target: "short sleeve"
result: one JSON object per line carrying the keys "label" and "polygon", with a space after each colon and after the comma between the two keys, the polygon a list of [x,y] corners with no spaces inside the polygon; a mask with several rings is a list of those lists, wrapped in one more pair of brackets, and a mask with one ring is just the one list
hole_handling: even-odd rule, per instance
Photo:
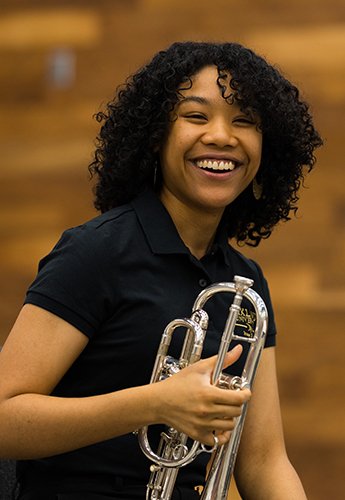
{"label": "short sleeve", "polygon": [[50,253],[40,261],[37,277],[28,289],[25,302],[41,307],[55,314],[71,324],[90,338],[98,328],[112,307],[111,303],[114,298],[114,288],[110,297],[109,277],[104,264],[104,251],[105,243],[95,231],[80,226],[64,232],[56,245]]}
{"label": "short sleeve", "polygon": [[254,261],[250,262],[255,266],[258,276],[258,285],[257,290],[260,295],[265,303],[268,313],[268,326],[265,344],[265,347],[271,347],[276,345],[276,328],[273,307],[269,289],[267,281],[264,276],[261,267]]}

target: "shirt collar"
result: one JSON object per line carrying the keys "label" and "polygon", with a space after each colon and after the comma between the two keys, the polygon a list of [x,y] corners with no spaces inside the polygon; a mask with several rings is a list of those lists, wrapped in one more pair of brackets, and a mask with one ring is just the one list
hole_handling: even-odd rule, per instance
{"label": "shirt collar", "polygon": [[218,227],[213,244],[211,248],[211,252],[214,253],[218,252],[221,253],[227,266],[230,266],[229,252],[230,246],[226,228],[226,224],[223,218]]}
{"label": "shirt collar", "polygon": [[154,191],[148,188],[134,199],[131,203],[151,249],[153,253],[162,254],[173,254],[180,253],[189,254],[189,250],[184,244],[180,237],[174,224],[169,214]]}
{"label": "shirt collar", "polygon": [[[162,254],[190,254],[189,250],[182,241],[176,228],[168,212],[154,191],[148,188],[134,199],[131,203],[151,249],[153,253]],[[223,220],[219,226],[212,248],[212,253],[220,251],[224,258],[225,263],[229,266],[230,264],[228,252],[229,248],[228,238],[225,224]]]}

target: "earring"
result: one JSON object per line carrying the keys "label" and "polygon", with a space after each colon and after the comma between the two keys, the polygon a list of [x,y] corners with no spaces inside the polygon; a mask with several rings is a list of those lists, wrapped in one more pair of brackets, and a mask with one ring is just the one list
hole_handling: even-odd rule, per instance
{"label": "earring", "polygon": [[261,199],[263,190],[263,185],[257,181],[256,177],[255,177],[252,182],[252,186],[253,194],[254,197],[257,201]]}
{"label": "earring", "polygon": [[156,162],[154,169],[153,182],[153,186],[156,187],[157,179],[157,164]]}
{"label": "earring", "polygon": [[155,189],[158,187],[160,175],[159,170],[159,160],[157,156],[154,160],[153,177],[153,188]]}

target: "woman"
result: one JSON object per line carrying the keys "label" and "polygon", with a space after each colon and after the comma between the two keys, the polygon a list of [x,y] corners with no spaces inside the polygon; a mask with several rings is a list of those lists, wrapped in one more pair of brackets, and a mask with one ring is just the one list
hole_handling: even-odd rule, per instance
{"label": "woman", "polygon": [[[26,301],[1,354],[0,381],[0,455],[18,459],[19,499],[144,499],[149,475],[149,463],[140,450],[133,431],[148,424],[167,424],[212,447],[215,431],[220,444],[226,443],[244,402],[250,402],[236,467],[237,484],[243,499],[306,499],[302,485],[286,454],[281,424],[275,365],[275,326],[267,284],[258,265],[228,245],[229,238],[255,246],[270,235],[274,226],[296,209],[297,193],[303,178],[303,168],[314,166],[313,150],[322,144],[305,103],[299,99],[298,90],[263,59],[238,44],[174,43],[133,76],[97,118],[103,122],[91,171],[97,179],[95,206],[103,213],[98,218],[65,232],[51,253],[41,261],[38,276],[28,291]],[[253,391],[225,391],[211,385],[210,380],[230,297],[218,296],[206,307],[211,319],[202,360],[160,383],[148,384],[163,329],[171,319],[189,316],[196,295],[210,283],[220,281],[232,281],[235,274],[252,278],[269,311],[268,333]],[[179,472],[174,495],[180,499],[199,498],[195,488],[203,483],[208,457],[204,454]],[[249,337],[256,319],[250,304],[244,303],[235,329]],[[225,364],[231,373],[240,373],[245,357],[245,347],[236,346],[228,353]],[[178,357],[183,339],[175,335],[171,353]],[[153,427],[153,443],[159,440],[159,430]]]}

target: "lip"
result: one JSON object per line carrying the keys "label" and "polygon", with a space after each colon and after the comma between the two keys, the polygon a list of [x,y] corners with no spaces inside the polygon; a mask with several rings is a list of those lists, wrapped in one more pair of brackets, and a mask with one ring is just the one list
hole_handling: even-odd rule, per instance
{"label": "lip", "polygon": [[[242,170],[240,164],[236,163],[236,167],[232,170],[217,171],[213,171],[205,169],[203,169],[196,165],[195,160],[191,161],[190,160],[190,164],[197,176],[201,176],[200,178],[208,179],[218,181],[224,180],[228,178],[231,178],[238,175],[238,173]],[[227,160],[230,161],[235,161],[233,160]]]}
{"label": "lip", "polygon": [[242,165],[243,161],[239,158],[233,155],[226,154],[222,153],[208,152],[210,153],[205,153],[197,155],[189,159],[194,163],[198,161],[204,160],[232,162],[237,166],[235,167]]}
{"label": "lip", "polygon": [[[224,179],[228,177],[232,178],[231,177],[240,170],[244,163],[238,156],[222,151],[208,151],[195,155],[191,156],[189,161],[193,166],[197,170],[210,179]],[[211,169],[203,168],[197,163],[200,162],[207,160],[206,161],[221,163],[219,162],[232,163],[234,166],[234,168],[228,169],[221,169],[221,168],[213,170]]]}

